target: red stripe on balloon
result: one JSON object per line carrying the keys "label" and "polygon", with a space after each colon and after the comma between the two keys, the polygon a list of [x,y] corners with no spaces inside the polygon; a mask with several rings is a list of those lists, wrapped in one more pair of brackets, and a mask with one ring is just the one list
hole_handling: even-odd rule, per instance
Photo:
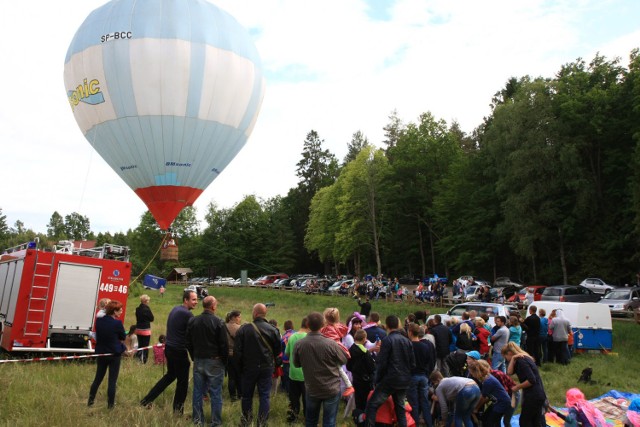
{"label": "red stripe on balloon", "polygon": [[191,206],[204,190],[201,189],[182,186],[151,186],[153,187],[139,188],[134,191],[147,206],[159,225],[160,229],[167,230],[173,221],[184,207]]}

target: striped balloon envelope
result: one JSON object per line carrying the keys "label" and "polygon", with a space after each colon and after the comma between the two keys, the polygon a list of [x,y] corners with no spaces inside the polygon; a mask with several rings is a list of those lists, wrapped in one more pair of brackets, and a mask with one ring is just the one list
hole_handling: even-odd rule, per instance
{"label": "striped balloon envelope", "polygon": [[79,127],[91,145],[147,206],[162,229],[167,229],[183,207],[190,206],[231,161],[245,144],[255,124],[264,95],[265,83],[258,53],[249,34],[232,16],[205,0],[112,0],[89,15],[74,36],[65,58],[64,81],[69,103]]}

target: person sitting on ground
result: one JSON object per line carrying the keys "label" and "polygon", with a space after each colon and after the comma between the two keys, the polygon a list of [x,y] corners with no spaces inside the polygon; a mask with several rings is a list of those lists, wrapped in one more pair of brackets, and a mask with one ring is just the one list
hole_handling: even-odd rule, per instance
{"label": "person sitting on ground", "polygon": [[[323,314],[325,321],[325,325],[320,331],[322,335],[338,343],[344,350],[348,358],[350,357],[349,349],[348,349],[342,344],[342,340],[345,336],[347,334],[348,328],[339,321],[340,317],[338,308],[326,308]],[[346,373],[341,367],[338,372],[345,388],[343,393],[343,397],[347,397],[354,393],[354,388]]]}
{"label": "person sitting on ground", "polygon": [[165,354],[164,356],[165,344],[166,338],[164,334],[161,334],[158,339],[158,343],[153,347],[154,358],[154,362],[155,364],[159,364],[161,365],[165,363]]}
{"label": "person sitting on ground", "polygon": [[571,388],[566,393],[566,406],[568,410],[568,414],[564,414],[554,408],[550,407],[548,408],[566,422],[565,426],[573,425],[585,427],[604,427],[608,425],[600,410],[596,408],[593,404],[587,401],[582,391],[577,388]]}
{"label": "person sitting on ground", "polygon": [[128,357],[132,357],[136,355],[138,348],[138,341],[136,333],[136,325],[131,325],[128,333],[125,339],[125,343],[126,349],[124,355]]}

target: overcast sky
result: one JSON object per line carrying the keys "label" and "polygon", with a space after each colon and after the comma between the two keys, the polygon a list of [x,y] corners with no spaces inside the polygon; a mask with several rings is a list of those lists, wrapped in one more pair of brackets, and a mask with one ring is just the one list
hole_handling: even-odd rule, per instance
{"label": "overcast sky", "polygon": [[[315,129],[328,147],[341,161],[354,131],[361,130],[374,145],[382,146],[383,128],[394,108],[404,122],[415,121],[421,113],[429,111],[448,122],[458,121],[465,132],[471,132],[489,112],[490,99],[511,76],[553,76],[561,65],[582,57],[590,61],[597,51],[608,58],[620,57],[626,67],[631,49],[640,46],[640,1],[594,0],[571,1],[385,0],[224,0],[213,2],[230,13],[251,32],[261,56],[267,80],[267,90],[255,130],[242,151],[200,197],[195,205],[201,219],[209,202],[214,201],[221,207],[231,207],[249,193],[264,198],[283,195],[298,182],[294,171],[307,133]],[[76,211],[90,219],[93,232],[135,229],[146,207],[94,151],[78,128],[69,107],[62,78],[66,51],[77,28],[91,11],[106,2],[102,0],[27,1],[1,1],[0,6],[0,55],[2,59],[0,117],[0,206],[10,226],[20,219],[27,227],[43,233],[54,210],[63,216]]]}

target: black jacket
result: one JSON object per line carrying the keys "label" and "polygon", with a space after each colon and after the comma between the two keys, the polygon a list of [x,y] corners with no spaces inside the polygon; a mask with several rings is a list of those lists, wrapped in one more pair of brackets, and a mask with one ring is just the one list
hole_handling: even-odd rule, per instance
{"label": "black jacket", "polygon": [[352,374],[354,381],[373,383],[373,380],[376,366],[373,357],[369,351],[363,352],[361,348],[356,344],[354,344],[350,347],[349,352],[351,357],[347,362],[347,368]]}
{"label": "black jacket", "polygon": [[381,341],[381,348],[376,361],[377,366],[376,373],[376,384],[383,384],[395,389],[408,389],[411,379],[411,373],[415,366],[415,358],[411,342],[408,338],[402,335],[399,330],[394,330],[386,337]]}
{"label": "black jacket", "polygon": [[449,349],[451,342],[451,334],[450,330],[444,324],[439,324],[429,329],[429,330],[435,339],[436,345],[436,353],[439,359],[445,357],[450,353]]}
{"label": "black jacket", "polygon": [[[281,352],[281,338],[278,330],[270,324],[263,318],[256,318],[253,323],[248,323],[241,326],[238,330],[236,334],[234,346],[234,357],[238,362],[240,370],[262,369],[275,366],[274,362]],[[257,326],[264,340],[258,334],[253,325]],[[268,349],[266,344],[270,344]]]}
{"label": "black jacket", "polygon": [[192,359],[220,359],[226,364],[229,352],[226,326],[222,320],[209,311],[204,311],[203,313],[190,319],[186,331],[186,346]]}
{"label": "black jacket", "polygon": [[147,304],[141,304],[135,309],[136,319],[136,329],[151,329],[151,324],[154,320],[153,314],[150,308]]}

